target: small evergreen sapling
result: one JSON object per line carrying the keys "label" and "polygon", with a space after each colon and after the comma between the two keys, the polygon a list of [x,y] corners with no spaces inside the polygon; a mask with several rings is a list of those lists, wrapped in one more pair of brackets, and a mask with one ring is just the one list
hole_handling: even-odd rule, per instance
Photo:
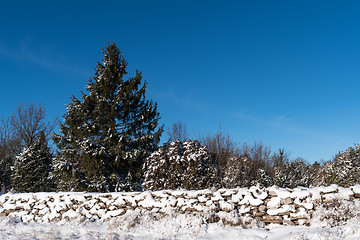
{"label": "small evergreen sapling", "polygon": [[51,167],[51,154],[45,139],[44,134],[41,135],[38,141],[28,147],[25,148],[15,160],[11,181],[14,192],[36,192],[51,191],[51,182],[49,178],[49,174]]}
{"label": "small evergreen sapling", "polygon": [[11,188],[11,177],[12,173],[13,163],[12,159],[9,157],[6,158],[1,160],[0,161],[0,192],[3,193],[7,193]]}

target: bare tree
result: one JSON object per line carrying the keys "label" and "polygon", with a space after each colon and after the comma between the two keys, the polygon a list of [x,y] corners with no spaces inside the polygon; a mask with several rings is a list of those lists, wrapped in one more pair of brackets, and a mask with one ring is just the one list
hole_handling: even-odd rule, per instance
{"label": "bare tree", "polygon": [[206,145],[208,150],[212,155],[214,157],[219,168],[221,179],[221,183],[223,187],[231,188],[239,186],[249,186],[255,182],[259,177],[264,175],[267,178],[271,178],[270,174],[272,169],[271,148],[260,142],[256,142],[251,145],[245,143],[241,145],[231,139],[231,138],[220,126],[219,130],[214,134],[209,134],[204,137],[199,137],[202,144]]}
{"label": "bare tree", "polygon": [[256,176],[258,169],[263,169],[267,172],[269,173],[271,171],[272,167],[272,160],[271,158],[272,154],[270,146],[266,146],[261,142],[254,142],[254,144],[253,145],[249,145],[245,143],[243,145],[241,149],[242,153],[242,155],[246,157],[250,160],[249,162],[251,171],[250,172],[250,178],[256,178]]}
{"label": "bare tree", "polygon": [[173,123],[171,127],[168,127],[168,128],[166,132],[168,134],[169,138],[169,142],[172,142],[178,140],[181,142],[188,140],[188,135],[187,128],[186,124],[185,124],[179,120],[178,121]]}
{"label": "bare tree", "polygon": [[209,152],[215,155],[216,159],[216,161],[221,170],[223,170],[227,165],[230,158],[234,156],[238,156],[239,155],[239,151],[238,144],[230,138],[230,136],[226,133],[224,131],[220,126],[218,132],[213,135],[211,134],[206,135],[208,136],[203,137],[199,137],[201,143],[206,146]]}
{"label": "bare tree", "polygon": [[44,106],[33,104],[26,105],[20,104],[17,108],[15,112],[7,119],[2,119],[0,129],[0,153],[3,153],[1,157],[5,157],[14,156],[20,153],[23,147],[27,147],[36,142],[43,133],[46,140],[48,139],[58,123],[57,119],[51,122],[45,121],[46,114]]}
{"label": "bare tree", "polygon": [[6,119],[1,119],[0,126],[0,160],[2,160],[8,158],[12,155],[12,147],[9,146],[14,146],[18,144],[16,142],[15,144],[15,139],[13,137],[13,130],[11,126],[10,119],[10,118]]}

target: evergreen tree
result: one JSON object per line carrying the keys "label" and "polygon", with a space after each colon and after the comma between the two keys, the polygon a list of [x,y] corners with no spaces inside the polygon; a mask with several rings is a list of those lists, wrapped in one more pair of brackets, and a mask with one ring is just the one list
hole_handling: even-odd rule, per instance
{"label": "evergreen tree", "polygon": [[57,190],[66,191],[82,191],[86,190],[84,177],[75,164],[70,162],[65,161],[58,156],[53,159],[53,161],[51,173],[51,179],[53,179],[55,187]]}
{"label": "evergreen tree", "polygon": [[324,169],[325,167],[324,173],[325,172],[324,176],[326,184],[337,184],[343,187],[348,187],[360,183],[360,145],[356,145],[353,147],[348,148],[345,152],[339,152],[334,158],[332,162],[325,164]]}
{"label": "evergreen tree", "polygon": [[310,167],[303,159],[299,158],[294,161],[291,161],[288,167],[287,171],[288,179],[286,187],[294,188],[298,186],[308,187],[312,185]]}
{"label": "evergreen tree", "polygon": [[14,191],[19,192],[34,192],[51,191],[51,182],[49,178],[49,173],[51,169],[51,154],[46,142],[44,134],[41,134],[40,139],[30,146],[31,147],[24,148],[20,155],[16,157],[14,165],[14,169],[12,174],[11,181]]}
{"label": "evergreen tree", "polygon": [[287,186],[288,179],[289,177],[288,172],[289,162],[290,162],[289,158],[289,154],[283,149],[279,149],[279,152],[274,154],[272,158],[273,168],[273,178],[274,184],[280,187],[284,187]]}
{"label": "evergreen tree", "polygon": [[269,174],[263,169],[258,169],[256,179],[253,181],[252,186],[257,185],[257,184],[261,187],[268,187],[273,185],[273,180]]}
{"label": "evergreen tree", "polygon": [[251,177],[252,168],[251,167],[251,159],[247,156],[232,156],[234,157],[230,157],[225,168],[224,169],[222,176],[221,183],[222,183],[222,187],[229,188],[243,187],[247,187],[251,186],[253,180],[255,179]]}
{"label": "evergreen tree", "polygon": [[92,191],[108,191],[129,190],[123,189],[130,173],[133,182],[139,181],[141,174],[141,169],[144,159],[156,148],[164,127],[157,128],[160,117],[157,108],[157,104],[145,99],[146,81],[143,85],[141,72],[137,71],[134,77],[125,80],[127,63],[114,42],[105,47],[103,61],[98,63],[94,77],[90,78],[87,88],[88,94],[82,93],[81,101],[72,96],[72,101],[68,106],[64,121],[60,126],[60,134],[54,134],[54,141],[61,150],[61,159],[72,164],[77,172],[75,176],[84,176],[77,182],[84,182],[85,190]]}
{"label": "evergreen tree", "polygon": [[13,167],[13,162],[11,158],[9,157],[5,158],[0,161],[0,191],[1,193],[5,193],[9,191],[11,188],[11,176],[12,172],[11,168]]}
{"label": "evergreen tree", "polygon": [[312,169],[310,165],[305,162],[305,160],[298,158],[290,162],[289,155],[284,149],[279,149],[279,152],[274,154],[272,157],[273,171],[273,183],[278,186],[281,187],[294,188],[300,186],[309,187],[312,183]]}
{"label": "evergreen tree", "polygon": [[324,177],[325,167],[317,161],[316,161],[311,165],[309,165],[310,176],[311,186],[309,187],[312,187],[326,185]]}

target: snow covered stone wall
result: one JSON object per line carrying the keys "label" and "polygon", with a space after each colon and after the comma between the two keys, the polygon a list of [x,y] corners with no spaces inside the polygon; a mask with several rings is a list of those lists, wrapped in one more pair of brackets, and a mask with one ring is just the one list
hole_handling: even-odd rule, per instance
{"label": "snow covered stone wall", "polygon": [[136,192],[110,193],[80,193],[70,192],[48,193],[28,193],[16,194],[8,193],[0,196],[0,217],[13,217],[16,221],[29,222],[90,221],[108,221],[116,217],[131,213],[142,214],[150,213],[157,217],[179,214],[185,214],[198,215],[209,223],[221,221],[226,224],[248,226],[264,226],[270,223],[289,225],[310,225],[315,209],[323,206],[331,208],[342,201],[360,201],[360,185],[356,185],[350,188],[342,188],[335,185],[326,187],[285,189],[276,187],[262,188],[255,187],[247,188],[191,191],[179,190],[171,190]]}

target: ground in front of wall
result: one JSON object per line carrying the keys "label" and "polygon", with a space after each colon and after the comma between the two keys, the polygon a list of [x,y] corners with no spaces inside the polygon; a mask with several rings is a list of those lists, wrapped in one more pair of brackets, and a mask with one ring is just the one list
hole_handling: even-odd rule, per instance
{"label": "ground in front of wall", "polygon": [[256,228],[247,229],[240,227],[225,226],[221,223],[215,223],[207,224],[201,218],[191,216],[181,215],[156,219],[146,216],[140,218],[135,215],[128,215],[123,217],[111,220],[110,222],[96,222],[78,223],[72,222],[50,223],[21,223],[18,218],[5,217],[0,219],[0,239],[44,239],[48,240],[55,239],[144,239],[245,239],[272,239],[276,240],[289,239],[327,239],[360,239],[360,219],[353,219],[341,226],[333,227],[323,227],[314,224],[310,227],[302,226],[291,226],[269,225],[266,229],[262,228]]}

